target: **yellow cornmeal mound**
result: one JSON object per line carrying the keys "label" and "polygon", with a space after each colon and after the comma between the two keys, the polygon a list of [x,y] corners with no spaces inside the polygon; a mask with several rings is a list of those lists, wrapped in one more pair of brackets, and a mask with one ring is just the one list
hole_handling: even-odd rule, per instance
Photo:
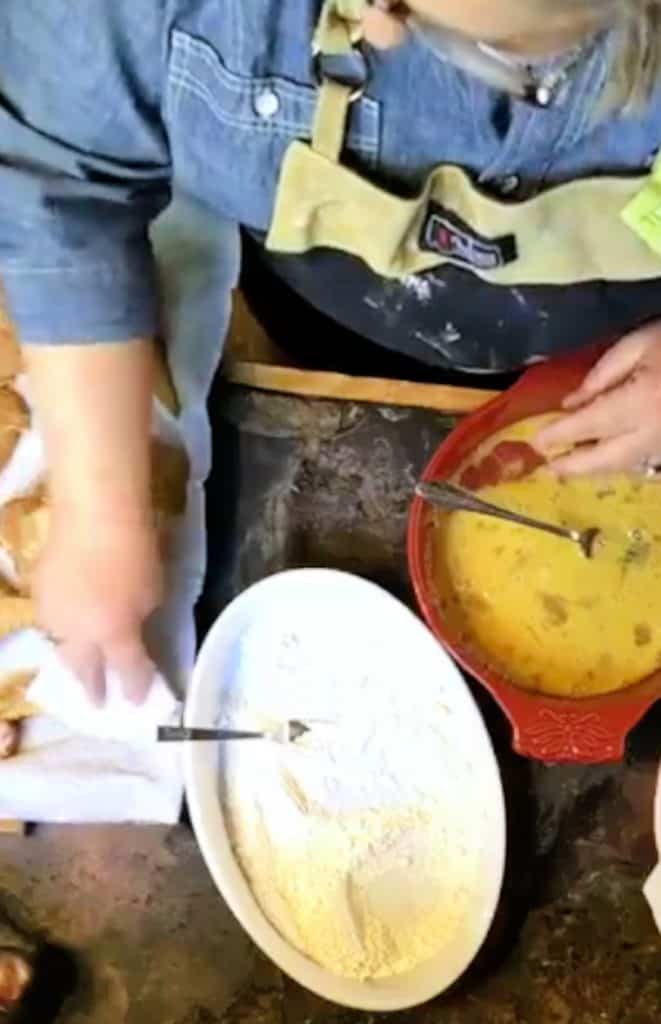
{"label": "yellow cornmeal mound", "polygon": [[242,810],[230,814],[235,852],[256,899],[266,916],[288,941],[315,962],[342,977],[364,980],[401,975],[430,959],[453,934],[466,909],[467,895],[459,882],[449,900],[446,882],[450,870],[446,838],[440,834],[433,815],[406,810],[399,814],[376,811],[355,815],[313,815],[294,839],[281,837],[275,843],[273,832]]}

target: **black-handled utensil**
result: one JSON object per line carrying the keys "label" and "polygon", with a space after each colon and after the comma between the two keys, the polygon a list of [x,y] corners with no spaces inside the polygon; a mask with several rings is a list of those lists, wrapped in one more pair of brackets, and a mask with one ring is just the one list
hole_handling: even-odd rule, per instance
{"label": "black-handled utensil", "polygon": [[173,726],[162,726],[158,728],[157,737],[159,742],[221,741],[250,740],[273,740],[283,742],[295,742],[310,731],[310,727],[298,720],[290,720],[270,730],[260,731],[251,731],[216,728]]}

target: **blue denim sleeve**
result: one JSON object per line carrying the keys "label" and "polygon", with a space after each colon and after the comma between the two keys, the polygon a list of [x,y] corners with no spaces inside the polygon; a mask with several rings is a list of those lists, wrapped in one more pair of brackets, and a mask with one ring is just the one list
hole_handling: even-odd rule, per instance
{"label": "blue denim sleeve", "polygon": [[0,0],[0,277],[10,312],[24,342],[49,344],[108,341],[155,333],[158,320],[154,266],[148,236],[149,224],[169,200],[170,171],[167,139],[161,116],[168,33],[165,0]]}

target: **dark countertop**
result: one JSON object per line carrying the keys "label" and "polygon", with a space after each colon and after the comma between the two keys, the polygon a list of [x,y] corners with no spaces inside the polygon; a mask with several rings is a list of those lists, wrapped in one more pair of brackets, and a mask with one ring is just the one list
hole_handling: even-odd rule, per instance
{"label": "dark countertop", "polygon": [[[396,1017],[427,1024],[655,1024],[661,1017],[661,942],[640,889],[655,859],[651,828],[661,718],[655,710],[635,732],[624,764],[590,767],[532,765],[510,753],[508,725],[483,691],[475,691],[499,755],[508,802],[510,841],[508,872],[501,908],[485,952],[455,991],[427,1007]],[[301,991],[258,955],[215,892],[187,825],[174,828],[40,828],[27,838],[0,837],[0,944],[46,942],[40,998],[29,1010],[29,1024],[53,1020],[53,1002],[64,1001],[57,1024],[301,1024],[368,1017],[329,1006]],[[326,565],[364,574],[411,603],[404,549],[405,520],[412,487],[424,463],[451,424],[436,413],[303,400],[232,390],[216,395],[216,461],[210,495],[210,582],[200,619],[207,622],[231,597],[262,576],[291,566]]]}

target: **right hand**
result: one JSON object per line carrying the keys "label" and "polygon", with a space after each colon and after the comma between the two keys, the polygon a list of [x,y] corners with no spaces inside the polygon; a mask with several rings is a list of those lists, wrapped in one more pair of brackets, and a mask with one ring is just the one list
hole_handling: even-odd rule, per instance
{"label": "right hand", "polygon": [[39,623],[59,644],[62,658],[84,685],[91,699],[101,705],[105,697],[105,674],[107,669],[113,669],[122,680],[125,696],[136,704],[145,699],[155,672],[143,642],[143,625],[162,599],[163,577],[156,533],[152,525],[139,519],[115,517],[107,510],[105,516],[92,519],[64,513],[53,507],[48,542],[36,571],[33,588]]}
{"label": "right hand", "polygon": [[125,695],[139,703],[145,696],[154,673],[143,643],[142,626],[161,601],[162,572],[152,514],[150,431],[153,413],[154,349],[150,339],[135,338],[113,342],[92,344],[23,345],[23,350],[32,396],[45,443],[50,511],[49,537],[33,586],[40,623],[61,645],[61,654],[98,703],[104,699],[106,669],[114,669],[124,682]]}

